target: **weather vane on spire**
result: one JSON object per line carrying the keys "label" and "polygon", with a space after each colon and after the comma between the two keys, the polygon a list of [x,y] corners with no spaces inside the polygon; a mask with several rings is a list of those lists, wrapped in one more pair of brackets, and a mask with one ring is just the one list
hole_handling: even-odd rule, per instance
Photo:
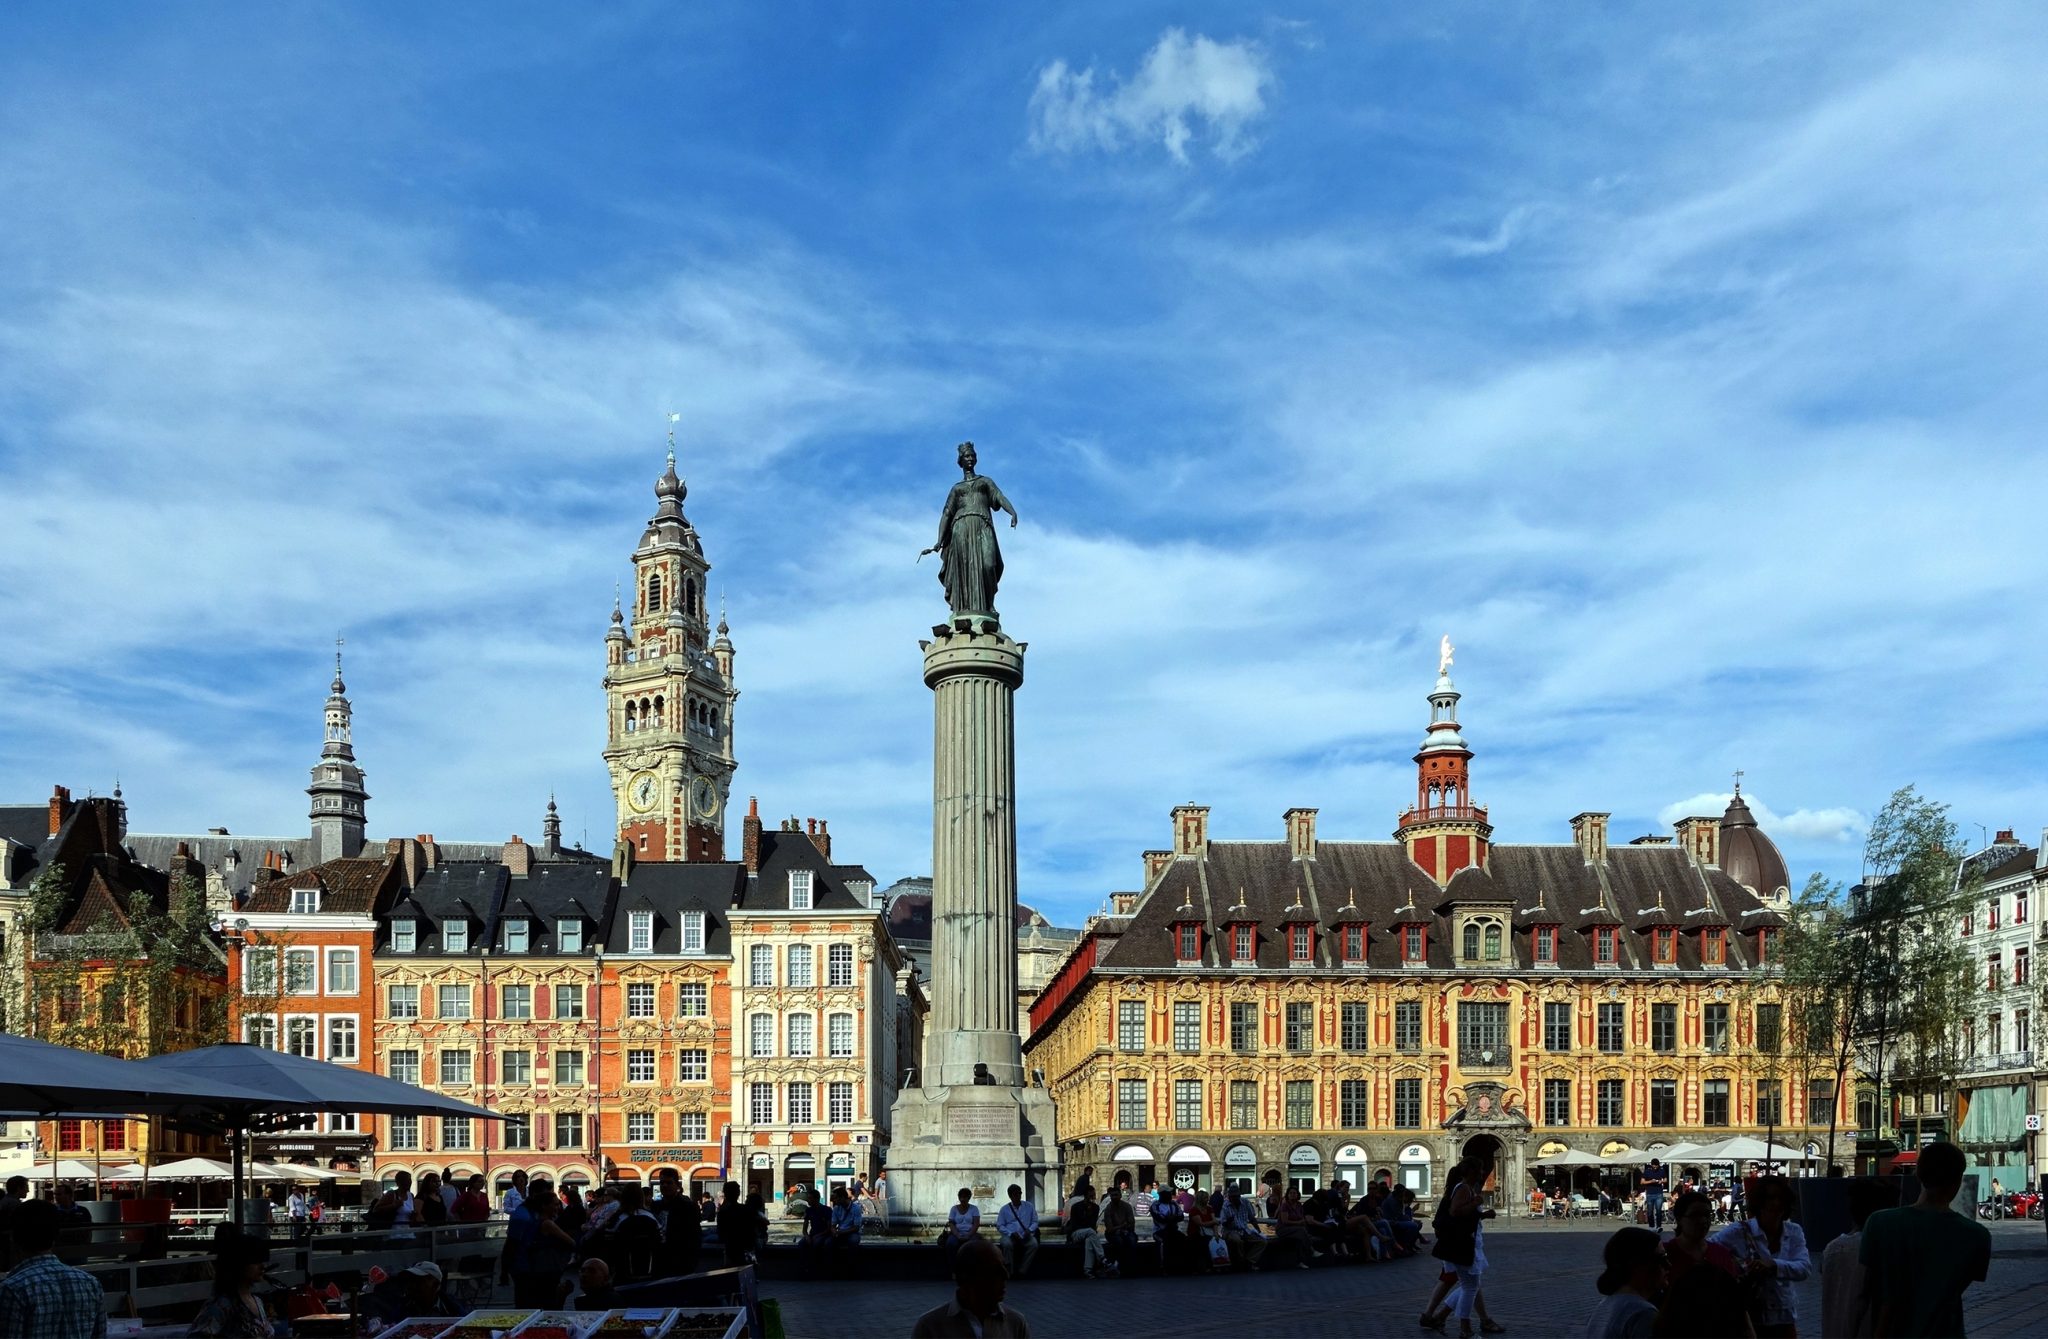
{"label": "weather vane on spire", "polygon": [[1739,797],[1740,793],[1740,784],[1745,772],[1741,769],[1737,769],[1733,774],[1735,795]]}
{"label": "weather vane on spire", "polygon": [[1442,637],[1440,644],[1439,676],[1446,675],[1453,662],[1454,647],[1447,634]]}
{"label": "weather vane on spire", "polygon": [[344,644],[344,638],[338,634],[335,640],[336,652],[336,665],[337,675],[341,674],[342,664],[342,648]]}
{"label": "weather vane on spire", "polygon": [[673,465],[675,458],[676,443],[675,438],[676,425],[680,420],[681,416],[679,412],[671,411],[668,415],[668,441],[669,463]]}

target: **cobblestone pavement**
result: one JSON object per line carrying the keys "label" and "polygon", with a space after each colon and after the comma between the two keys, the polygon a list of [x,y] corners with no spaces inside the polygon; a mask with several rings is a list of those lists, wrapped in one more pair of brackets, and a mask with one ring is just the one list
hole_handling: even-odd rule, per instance
{"label": "cobblestone pavement", "polygon": [[[1106,1280],[1028,1278],[1012,1284],[1008,1298],[1042,1339],[1072,1336],[1169,1336],[1186,1339],[1208,1336],[1423,1336],[1416,1319],[1434,1283],[1433,1261],[1419,1258],[1395,1263],[1198,1278]],[[1578,1336],[1599,1297],[1593,1286],[1610,1223],[1506,1223],[1488,1227],[1484,1298],[1490,1311],[1512,1336]],[[778,1299],[789,1339],[903,1339],[917,1315],[951,1296],[947,1284],[933,1282],[769,1282],[762,1294]],[[2048,1335],[2048,1238],[2041,1223],[1993,1223],[1994,1255],[1989,1280],[1968,1293],[1969,1333],[1979,1336]],[[1800,1288],[1801,1333],[1819,1335],[1819,1281],[1813,1278]]]}

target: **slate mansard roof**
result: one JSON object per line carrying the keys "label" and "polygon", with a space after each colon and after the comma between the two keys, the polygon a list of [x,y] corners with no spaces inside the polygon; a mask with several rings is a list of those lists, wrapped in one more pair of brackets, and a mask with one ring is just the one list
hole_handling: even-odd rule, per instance
{"label": "slate mansard roof", "polygon": [[1306,920],[1319,927],[1316,967],[1340,968],[1337,928],[1344,921],[1368,924],[1366,969],[1404,970],[1393,928],[1408,922],[1429,927],[1428,968],[1458,970],[1451,941],[1454,914],[1459,907],[1508,909],[1514,930],[1501,971],[1532,966],[1534,925],[1558,925],[1557,969],[1594,970],[1592,929],[1606,925],[1622,926],[1621,967],[1648,966],[1651,953],[1644,932],[1659,924],[1680,928],[1677,967],[1699,969],[1698,929],[1726,927],[1729,967],[1753,966],[1752,931],[1784,922],[1763,900],[1718,868],[1699,865],[1679,846],[1613,846],[1594,864],[1576,844],[1492,846],[1486,869],[1466,868],[1440,889],[1397,842],[1316,842],[1313,859],[1294,859],[1287,841],[1209,841],[1201,852],[1171,858],[1129,917],[1115,922],[1116,939],[1097,962],[1106,971],[1176,968],[1171,932],[1174,923],[1193,919],[1206,927],[1202,967],[1224,966],[1222,932],[1235,920],[1257,925],[1255,961],[1259,968],[1299,970],[1289,959],[1284,926]]}

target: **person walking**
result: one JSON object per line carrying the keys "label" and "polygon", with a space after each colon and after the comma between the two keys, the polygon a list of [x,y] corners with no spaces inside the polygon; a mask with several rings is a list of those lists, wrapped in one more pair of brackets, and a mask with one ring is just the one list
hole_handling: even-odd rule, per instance
{"label": "person walking", "polygon": [[1749,1219],[1723,1227],[1711,1239],[1735,1254],[1743,1286],[1748,1290],[1750,1314],[1760,1339],[1791,1339],[1796,1334],[1797,1314],[1793,1284],[1807,1279],[1812,1269],[1802,1226],[1789,1219],[1793,1199],[1789,1183],[1781,1176],[1760,1177],[1748,1201]]}
{"label": "person walking", "polygon": [[744,1265],[757,1247],[759,1222],[752,1205],[742,1200],[740,1183],[728,1180],[723,1187],[723,1198],[716,1214],[715,1221],[726,1268]]}
{"label": "person walking", "polygon": [[956,1286],[953,1299],[921,1315],[912,1326],[911,1339],[1029,1339],[1031,1330],[1024,1316],[1004,1303],[1008,1276],[1002,1256],[994,1244],[977,1236],[959,1247],[953,1254],[952,1273]]}
{"label": "person walking", "polygon": [[1655,1298],[1664,1283],[1666,1258],[1656,1231],[1627,1225],[1610,1235],[1603,1252],[1604,1269],[1595,1284],[1603,1299],[1589,1318],[1584,1331],[1586,1339],[1652,1339],[1658,1314]]}
{"label": "person walking", "polygon": [[61,1222],[53,1204],[39,1200],[19,1200],[8,1206],[6,1217],[11,1236],[7,1246],[16,1265],[0,1282],[0,1334],[15,1339],[104,1339],[107,1333],[106,1294],[96,1277],[58,1260],[55,1253]]}
{"label": "person walking", "polygon": [[1818,1261],[1821,1278],[1821,1334],[1829,1339],[1870,1339],[1874,1332],[1875,1313],[1870,1304],[1869,1278],[1860,1260],[1863,1233],[1870,1216],[1877,1211],[1884,1196],[1872,1181],[1860,1180],[1849,1185],[1848,1205],[1854,1229],[1836,1237],[1824,1248]]}
{"label": "person walking", "polygon": [[[1468,1159],[1453,1169],[1433,1223],[1437,1236],[1431,1253],[1454,1276],[1448,1284],[1441,1279],[1421,1319],[1426,1328],[1440,1328],[1454,1314],[1460,1321],[1460,1339],[1469,1339],[1475,1314],[1480,1321],[1482,1333],[1494,1334],[1506,1331],[1486,1313],[1481,1295],[1481,1279],[1486,1267],[1483,1243],[1483,1221],[1494,1216],[1494,1211],[1484,1207],[1479,1194],[1487,1176],[1486,1166]],[[1439,1300],[1445,1309],[1437,1313]]]}
{"label": "person walking", "polygon": [[1987,1279],[1991,1249],[1991,1233],[1982,1225],[1952,1211],[1951,1204],[1960,1188],[1965,1168],[1965,1154],[1953,1143],[1938,1141],[1922,1148],[1916,1169],[1922,1193],[1913,1205],[1873,1212],[1865,1223],[1859,1253],[1876,1317],[1871,1332],[1882,1339],[1901,1339],[1908,1336],[1961,1336],[1965,1333],[1962,1299],[1969,1284]]}
{"label": "person walking", "polygon": [[302,1243],[310,1236],[308,1196],[302,1188],[294,1187],[289,1195],[287,1205],[293,1239],[295,1243]]}
{"label": "person walking", "polygon": [[1647,1224],[1653,1231],[1662,1231],[1664,1216],[1664,1202],[1669,1183],[1669,1172],[1661,1160],[1653,1157],[1641,1174],[1640,1185],[1644,1200]]}

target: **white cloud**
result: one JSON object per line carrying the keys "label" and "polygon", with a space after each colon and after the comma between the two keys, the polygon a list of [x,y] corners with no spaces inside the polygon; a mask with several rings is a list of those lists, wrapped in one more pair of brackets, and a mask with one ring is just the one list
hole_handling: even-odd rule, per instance
{"label": "white cloud", "polygon": [[[1768,835],[1781,842],[1846,844],[1854,840],[1867,826],[1867,818],[1855,809],[1843,806],[1797,810],[1780,815],[1755,793],[1747,793],[1744,797],[1760,828]],[[1668,826],[1688,816],[1720,816],[1733,798],[1732,792],[1705,792],[1665,806],[1658,814],[1659,821]]]}
{"label": "white cloud", "polygon": [[1266,95],[1275,77],[1261,45],[1247,40],[1223,42],[1170,27],[1144,57],[1135,75],[1125,81],[1112,73],[1099,78],[1094,66],[1076,71],[1061,58],[1042,69],[1030,103],[1031,145],[1040,152],[1067,153],[1090,149],[1112,151],[1157,140],[1177,162],[1186,163],[1200,124],[1207,128],[1215,155],[1229,160],[1249,152],[1248,129],[1266,111]]}

